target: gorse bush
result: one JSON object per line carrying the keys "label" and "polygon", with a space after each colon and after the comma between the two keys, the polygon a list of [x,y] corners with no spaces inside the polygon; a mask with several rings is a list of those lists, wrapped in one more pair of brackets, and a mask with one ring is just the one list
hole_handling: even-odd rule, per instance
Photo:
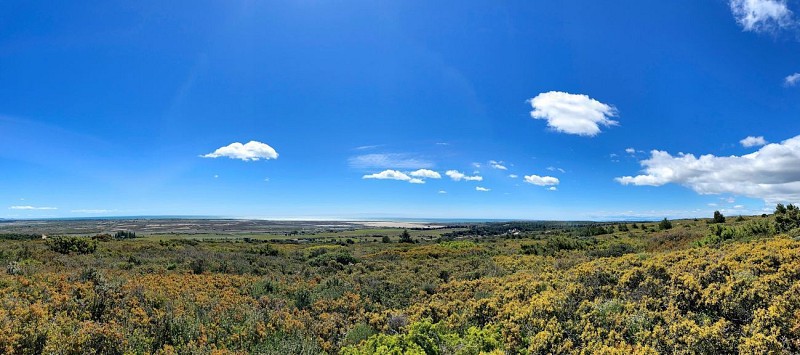
{"label": "gorse bush", "polygon": [[[734,223],[709,224],[703,221],[682,220],[672,229],[659,231],[659,222],[629,223],[629,232],[611,224],[599,225],[611,233],[582,237],[578,234],[592,223],[548,224],[503,223],[453,227],[454,231],[481,232],[482,237],[421,238],[415,243],[380,243],[380,235],[400,236],[402,230],[363,233],[376,242],[336,245],[348,237],[336,234],[307,242],[277,243],[254,237],[251,241],[171,238],[161,241],[143,238],[102,242],[92,255],[52,253],[50,240],[6,240],[0,243],[0,298],[0,353],[5,354],[121,354],[248,354],[402,354],[675,353],[800,353],[800,243],[791,232],[778,232],[777,215]],[[59,242],[68,245],[93,241],[80,237],[74,242]],[[791,208],[783,206],[785,219],[791,220]],[[515,227],[530,229],[515,234]]]}

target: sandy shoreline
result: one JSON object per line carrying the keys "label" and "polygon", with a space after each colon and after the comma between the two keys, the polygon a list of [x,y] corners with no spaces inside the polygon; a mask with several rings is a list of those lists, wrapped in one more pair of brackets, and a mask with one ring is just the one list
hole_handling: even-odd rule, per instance
{"label": "sandy shoreline", "polygon": [[446,227],[444,225],[440,225],[421,222],[407,222],[385,221],[367,221],[365,222],[352,222],[350,223],[361,225],[368,227],[381,228],[404,228],[433,229]]}

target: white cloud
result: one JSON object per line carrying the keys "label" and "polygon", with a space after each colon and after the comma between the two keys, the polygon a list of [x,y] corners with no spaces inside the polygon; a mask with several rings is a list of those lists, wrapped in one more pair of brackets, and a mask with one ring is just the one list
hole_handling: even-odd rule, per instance
{"label": "white cloud", "polygon": [[715,207],[719,205],[715,203],[714,203],[708,203],[707,205],[710,207]]}
{"label": "white cloud", "polygon": [[477,175],[473,176],[468,176],[456,170],[449,170],[444,173],[454,181],[459,181],[463,180],[468,181],[482,181],[483,179],[482,177]]}
{"label": "white cloud", "polygon": [[441,194],[447,194],[447,191],[443,190],[439,190],[438,193]]}
{"label": "white cloud", "polygon": [[800,73],[795,73],[788,76],[784,79],[784,85],[788,87],[792,87],[797,85],[800,81]]}
{"label": "white cloud", "polygon": [[697,157],[691,154],[680,154],[673,156],[666,152],[655,150],[651,152],[651,157],[640,162],[644,169],[642,175],[617,177],[615,180],[624,185],[635,185],[658,186],[670,183],[680,184],[690,188],[700,194],[731,194],[763,199],[766,203],[785,202],[800,202],[800,135],[778,143],[767,144],[755,152],[741,156],[718,157],[710,154]]}
{"label": "white cloud", "polygon": [[489,161],[491,167],[495,169],[503,170],[507,170],[507,167],[503,165],[502,166],[503,162],[501,161],[496,161],[493,160]]}
{"label": "white cloud", "polygon": [[549,171],[558,171],[562,173],[563,173],[567,172],[562,168],[550,166],[546,168]]}
{"label": "white cloud", "polygon": [[514,179],[518,178],[518,175],[516,174],[509,174],[508,177]]}
{"label": "white cloud", "polygon": [[560,182],[558,178],[548,176],[528,175],[524,177],[525,182],[539,186],[545,186],[558,185]]}
{"label": "white cloud", "polygon": [[395,170],[384,170],[383,172],[365,175],[361,178],[366,179],[381,179],[396,180],[407,181],[412,179],[405,173]]}
{"label": "white cloud", "polygon": [[763,136],[753,137],[755,136],[749,136],[739,141],[741,142],[739,143],[744,147],[749,147],[762,146],[767,144],[767,142],[764,138]]}
{"label": "white cloud", "polygon": [[553,186],[552,186],[547,189],[550,191],[557,191],[557,187]]}
{"label": "white cloud", "polygon": [[736,205],[732,208],[737,209],[742,209],[746,206],[742,205]]}
{"label": "white cloud", "polygon": [[745,31],[762,32],[771,32],[780,29],[785,29],[793,26],[794,22],[792,12],[788,8],[785,0],[731,0],[729,4],[732,12],[737,22],[742,26]]}
{"label": "white cloud", "polygon": [[483,187],[478,186],[474,189],[476,189],[476,191],[487,192],[491,190],[491,189]]}
{"label": "white cloud", "polygon": [[626,153],[631,154],[632,154],[632,155],[636,153],[636,149],[635,149],[631,147],[630,148],[626,148],[625,151]]}
{"label": "white cloud", "polygon": [[442,177],[441,176],[438,172],[427,169],[420,169],[409,173],[410,176],[422,178],[440,179]]}
{"label": "white cloud", "polygon": [[473,167],[477,168],[481,168],[481,164],[477,162],[473,162],[472,165]]}
{"label": "white cloud", "polygon": [[356,156],[349,158],[348,162],[351,167],[359,168],[408,169],[419,169],[430,168],[435,165],[431,162],[426,160],[413,157],[407,154],[397,153],[375,153]]}
{"label": "white cloud", "polygon": [[29,205],[23,206],[18,206],[10,206],[9,209],[16,210],[57,210],[57,208],[55,207],[43,207],[27,206]]}
{"label": "white cloud", "polygon": [[257,161],[261,159],[278,159],[278,153],[270,146],[264,143],[253,141],[250,142],[243,144],[236,142],[218,149],[211,153],[203,155],[200,157],[209,158],[213,158],[224,157],[246,161]]}
{"label": "white cloud", "polygon": [[406,174],[400,171],[388,169],[381,172],[362,176],[362,179],[370,179],[387,180],[391,180],[406,181],[413,184],[424,184],[425,181],[417,178],[413,178]]}
{"label": "white cloud", "polygon": [[212,175],[214,176],[212,177],[216,179],[220,177],[219,176],[218,174],[214,174],[216,175]]}
{"label": "white cloud", "polygon": [[559,132],[584,136],[594,136],[600,133],[600,125],[607,126],[617,125],[619,123],[609,118],[617,116],[617,111],[614,107],[595,100],[586,95],[571,94],[564,92],[553,91],[545,93],[541,93],[528,101],[534,110],[530,114],[533,119],[547,119],[548,126]]}

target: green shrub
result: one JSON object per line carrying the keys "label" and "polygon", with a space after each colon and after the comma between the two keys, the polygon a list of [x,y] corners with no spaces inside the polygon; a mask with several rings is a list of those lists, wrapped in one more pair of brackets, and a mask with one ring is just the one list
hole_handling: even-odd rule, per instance
{"label": "green shrub", "polygon": [[348,331],[342,343],[346,346],[353,345],[357,345],[366,340],[373,335],[376,334],[375,330],[367,324],[363,323],[357,323]]}
{"label": "green shrub", "polygon": [[97,248],[97,241],[84,237],[54,237],[46,240],[46,245],[51,250],[63,254],[69,254],[73,253],[82,254],[90,254],[95,252]]}

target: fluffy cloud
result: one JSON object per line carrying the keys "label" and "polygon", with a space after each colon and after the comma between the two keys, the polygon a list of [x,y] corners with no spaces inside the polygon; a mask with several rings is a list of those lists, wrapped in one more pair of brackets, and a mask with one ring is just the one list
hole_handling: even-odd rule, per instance
{"label": "fluffy cloud", "polygon": [[413,157],[407,154],[397,153],[376,153],[374,154],[368,154],[351,157],[348,161],[350,166],[357,168],[410,169],[421,169],[430,168],[434,166],[433,162]]}
{"label": "fluffy cloud", "polygon": [[514,174],[509,174],[508,177],[514,179],[518,178],[518,175]]}
{"label": "fluffy cloud", "polygon": [[424,180],[417,178],[413,178],[406,174],[402,172],[395,170],[388,169],[381,172],[362,176],[362,179],[370,179],[389,180],[393,180],[406,181],[413,184],[423,184],[426,182]]}
{"label": "fluffy cloud", "polygon": [[491,189],[483,187],[478,186],[474,189],[476,189],[476,191],[487,192],[491,190]]}
{"label": "fluffy cloud", "polygon": [[409,175],[414,177],[423,178],[439,179],[442,177],[441,176],[438,172],[426,169],[420,169],[409,173]]}
{"label": "fluffy cloud", "polygon": [[477,175],[473,176],[468,176],[456,170],[449,170],[444,173],[454,181],[459,181],[463,180],[468,181],[482,181],[483,179],[482,177]]}
{"label": "fluffy cloud", "polygon": [[507,170],[507,167],[503,165],[502,166],[503,162],[501,161],[496,161],[493,160],[489,161],[491,167],[495,169],[503,170]]}
{"label": "fluffy cloud", "polygon": [[27,206],[10,206],[9,209],[16,210],[57,210],[57,208],[55,207],[41,207],[29,206],[25,205]]}
{"label": "fluffy cloud", "polygon": [[267,144],[255,141],[251,141],[243,145],[242,143],[236,142],[218,149],[211,153],[203,155],[200,157],[209,158],[213,158],[224,157],[246,161],[257,161],[261,159],[278,159],[278,154],[272,147]]}
{"label": "fluffy cloud", "polygon": [[539,186],[545,186],[558,185],[560,182],[558,178],[547,176],[529,175],[524,176],[524,181],[531,184]]}
{"label": "fluffy cloud", "polygon": [[557,191],[557,187],[553,186],[552,186],[547,189],[550,191]]}
{"label": "fluffy cloud", "polygon": [[617,125],[619,123],[609,118],[617,116],[617,111],[614,107],[595,100],[586,95],[571,94],[564,92],[553,91],[545,93],[541,93],[528,101],[534,110],[530,114],[533,119],[546,119],[550,127],[560,132],[585,136],[594,136],[600,133],[600,125],[607,126]]}
{"label": "fluffy cloud", "polygon": [[629,154],[634,154],[636,153],[636,149],[635,149],[631,147],[632,148],[627,148],[626,147],[625,152]]}
{"label": "fluffy cloud", "polygon": [[784,79],[784,85],[788,87],[792,87],[797,85],[800,81],[800,73],[795,73],[788,76]]}
{"label": "fluffy cloud", "polygon": [[401,171],[393,170],[389,169],[373,174],[365,175],[360,178],[365,179],[390,180],[408,181],[413,184],[424,184],[425,180],[410,177],[405,173]]}
{"label": "fluffy cloud", "polygon": [[787,5],[785,0],[731,0],[729,4],[732,12],[737,22],[742,26],[745,31],[762,32],[770,32],[775,30],[788,28],[794,25],[793,16]]}
{"label": "fluffy cloud", "polygon": [[762,146],[767,144],[767,142],[764,138],[763,136],[753,137],[755,136],[749,136],[739,141],[741,142],[739,143],[744,147],[749,147]]}
{"label": "fluffy cloud", "polygon": [[741,156],[718,157],[710,154],[697,157],[691,154],[680,154],[673,156],[666,152],[655,150],[651,152],[651,157],[640,162],[644,169],[642,175],[617,177],[616,181],[624,185],[659,186],[670,183],[680,184],[688,187],[700,194],[731,194],[763,199],[768,203],[783,202],[800,202],[800,135],[779,143],[767,144],[754,153]]}

